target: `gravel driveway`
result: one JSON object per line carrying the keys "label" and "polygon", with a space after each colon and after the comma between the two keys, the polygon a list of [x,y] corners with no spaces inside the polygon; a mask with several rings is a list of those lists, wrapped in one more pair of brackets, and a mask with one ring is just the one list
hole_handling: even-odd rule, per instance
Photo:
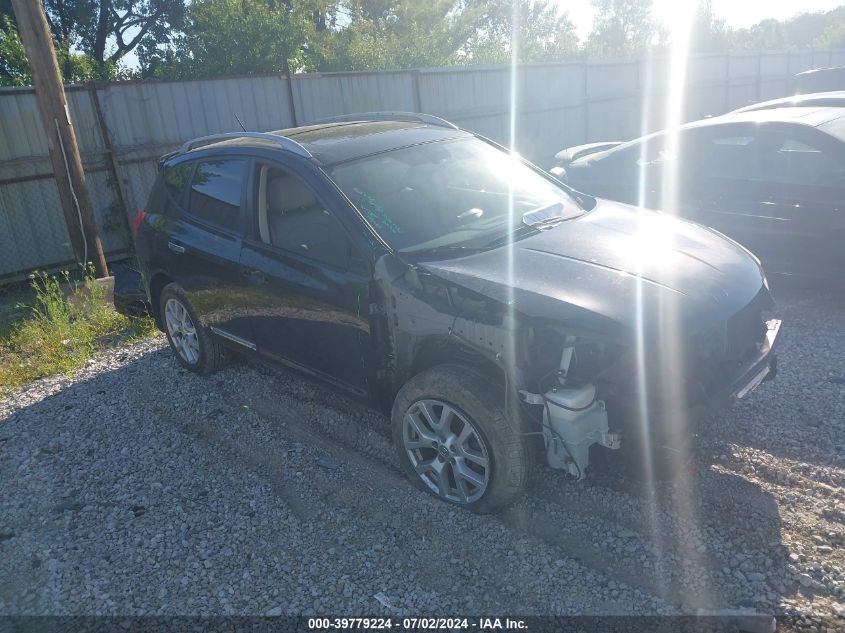
{"label": "gravel driveway", "polygon": [[414,489],[399,472],[382,418],[294,377],[241,363],[205,379],[181,370],[161,337],[100,354],[73,378],[51,377],[19,389],[0,405],[0,614],[464,614],[658,614],[745,607],[765,613],[796,613],[795,627],[845,615],[845,300],[794,291],[782,298],[778,313],[784,320],[780,375],[727,412],[708,421],[692,477],[651,489],[607,473],[576,484],[547,469],[538,469],[526,499],[501,516],[477,516],[448,506]]}

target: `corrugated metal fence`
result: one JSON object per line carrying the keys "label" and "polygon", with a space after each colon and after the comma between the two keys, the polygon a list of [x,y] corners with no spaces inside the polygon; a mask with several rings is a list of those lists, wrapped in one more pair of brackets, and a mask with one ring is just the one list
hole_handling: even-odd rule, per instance
{"label": "corrugated metal fence", "polygon": [[[664,119],[670,60],[660,58],[647,60],[555,63],[518,66],[513,83],[510,67],[424,69],[420,70],[297,75],[290,80],[280,75],[177,82],[139,81],[93,86],[67,86],[68,98],[105,247],[111,259],[128,253],[131,247],[123,208],[130,213],[144,205],[159,157],[188,138],[239,129],[235,114],[252,130],[275,130],[337,114],[379,110],[421,111],[437,115],[508,145],[511,139],[511,111],[515,111],[516,149],[542,166],[547,165],[556,151],[570,145],[597,140],[627,139],[658,127]],[[47,144],[32,89],[0,88],[0,282],[19,278],[35,269],[50,269],[71,263],[73,256],[47,154]],[[845,49],[694,56],[689,62],[686,78],[686,120],[717,114],[750,102],[787,95],[790,77],[809,68],[845,64]]]}

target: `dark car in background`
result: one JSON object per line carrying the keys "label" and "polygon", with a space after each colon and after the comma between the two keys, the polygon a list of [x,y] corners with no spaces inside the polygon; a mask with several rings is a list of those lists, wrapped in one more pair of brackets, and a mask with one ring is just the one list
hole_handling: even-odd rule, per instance
{"label": "dark car in background", "polygon": [[[743,396],[775,374],[774,346],[780,322],[762,317],[772,304],[762,267],[746,250],[712,231],[667,216],[579,194],[546,173],[492,143],[432,116],[359,114],[361,120],[320,124],[269,133],[239,133],[199,139],[163,159],[147,206],[134,223],[136,249],[148,301],[179,363],[194,372],[213,372],[234,351],[289,367],[389,414],[400,463],[417,486],[441,499],[482,512],[499,509],[518,498],[535,455],[577,479],[586,475],[591,450],[684,442],[688,409],[721,405]],[[637,417],[647,407],[649,420]]]}
{"label": "dark car in background", "polygon": [[836,67],[818,68],[809,70],[796,74],[792,81],[792,90],[793,94],[802,94],[823,92],[845,90],[845,66]]}
{"label": "dark car in background", "polygon": [[767,272],[828,281],[842,287],[845,273],[845,139],[845,108],[792,107],[743,112],[702,120],[623,143],[582,146],[560,152],[552,172],[575,189],[588,194],[663,211],[712,227],[744,245],[761,259]]}
{"label": "dark car in background", "polygon": [[845,107],[845,90],[803,94],[775,99],[762,102],[754,103],[732,111],[731,114],[761,110],[774,109],[788,107]]}

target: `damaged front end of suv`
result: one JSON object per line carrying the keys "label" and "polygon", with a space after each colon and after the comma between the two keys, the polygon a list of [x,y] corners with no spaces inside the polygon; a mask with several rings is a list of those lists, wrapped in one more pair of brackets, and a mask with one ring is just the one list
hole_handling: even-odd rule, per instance
{"label": "damaged front end of suv", "polygon": [[377,336],[384,361],[380,371],[386,393],[392,393],[413,375],[434,365],[448,363],[472,367],[498,386],[520,434],[543,441],[532,443],[549,465],[579,479],[587,475],[592,447],[629,448],[638,455],[646,447],[679,447],[688,439],[701,410],[717,408],[743,396],[776,373],[774,347],[781,322],[763,317],[774,306],[761,267],[743,248],[712,231],[659,214],[601,201],[588,213],[495,248],[443,258],[384,256],[377,264],[375,278],[378,319]]}
{"label": "damaged front end of suv", "polygon": [[694,411],[740,398],[776,372],[773,350],[780,323],[762,317],[773,305],[759,261],[741,246],[714,231],[655,212],[581,195],[513,154],[455,128],[444,137],[327,165],[325,172],[385,248],[375,263],[370,293],[371,338],[377,388],[383,408],[391,412],[394,439],[403,468],[417,485],[443,499],[486,512],[510,504],[524,485],[532,453],[578,480],[587,474],[593,447],[647,454],[653,446],[676,447],[690,436]]}
{"label": "damaged front end of suv", "polygon": [[[201,374],[219,369],[232,351],[296,371],[388,413],[399,465],[419,489],[477,512],[494,512],[518,500],[537,460],[581,480],[601,455],[613,459],[628,451],[654,464],[652,447],[678,448],[691,435],[694,410],[739,399],[776,373],[774,349],[780,322],[763,317],[773,305],[759,261],[740,245],[711,230],[667,215],[583,195],[505,149],[436,117],[411,113],[368,113],[271,133],[242,132],[193,139],[165,160],[147,206],[133,225],[145,302],[155,314],[181,367]],[[139,301],[138,276],[125,274],[114,301],[125,310]]]}

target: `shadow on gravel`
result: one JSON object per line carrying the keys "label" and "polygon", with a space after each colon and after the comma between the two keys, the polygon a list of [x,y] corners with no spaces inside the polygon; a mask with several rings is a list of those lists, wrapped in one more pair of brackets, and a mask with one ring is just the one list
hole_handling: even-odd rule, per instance
{"label": "shadow on gravel", "polygon": [[794,486],[802,478],[821,480],[838,487],[845,486],[845,290],[840,293],[780,284],[773,291],[777,304],[773,314],[783,320],[778,358],[779,370],[775,380],[764,384],[749,397],[713,418],[707,431],[726,446],[726,454],[731,455],[731,444],[759,451],[763,454],[785,459],[768,475],[774,482]]}
{"label": "shadow on gravel", "polygon": [[[150,511],[145,500],[180,489],[177,471],[146,483],[138,464],[158,451],[176,451],[193,461],[190,442],[208,443],[222,450],[224,468],[257,473],[297,520],[313,526],[336,508],[363,522],[382,523],[399,536],[408,524],[422,534],[441,529],[434,512],[456,513],[416,492],[403,481],[391,460],[374,456],[389,444],[368,414],[349,410],[343,400],[285,374],[269,376],[261,369],[241,367],[207,378],[191,376],[171,361],[169,349],[163,347],[70,386],[11,415],[0,429],[0,481],[15,482],[15,494],[0,502],[4,522],[0,528],[0,602],[2,612],[52,612],[63,602],[62,587],[55,582],[55,563],[36,542],[45,521],[55,530],[72,533],[89,507],[114,505],[118,532]],[[623,478],[600,474],[587,482],[571,483],[550,469],[538,468],[526,499],[501,517],[459,518],[487,528],[505,527],[504,552],[527,553],[542,547],[598,573],[591,578],[608,595],[593,608],[604,614],[630,613],[630,602],[623,602],[624,584],[658,598],[679,611],[692,614],[730,607],[748,607],[771,614],[798,588],[787,582],[788,553],[782,542],[780,509],[773,497],[758,486],[715,465],[707,466],[684,484],[661,483],[650,490]],[[280,457],[271,435],[278,431],[289,441],[323,449],[331,458],[314,468],[308,494],[302,494],[284,456]],[[498,596],[495,584],[480,561],[481,575],[462,581],[467,592],[482,597],[478,607],[513,606],[515,586]],[[363,485],[335,471],[341,459],[352,468],[368,468],[375,477]],[[108,551],[92,551],[86,542],[75,542],[75,563],[88,564],[87,556],[108,557]],[[185,383],[187,398],[175,412],[161,399],[178,397]],[[198,488],[192,501],[214,505],[214,497]],[[293,399],[284,411],[276,411],[280,392]],[[548,559],[543,574],[553,574],[563,563]],[[244,372],[254,373],[233,387],[232,377]],[[187,438],[187,443],[173,443],[173,429]],[[364,528],[362,547],[371,547],[369,532]],[[124,472],[112,465],[114,459],[128,463]],[[136,489],[123,489],[123,480],[132,478]],[[399,497],[407,498],[407,508],[389,501]],[[126,579],[128,588],[145,581]],[[460,542],[449,556],[459,556]]]}
{"label": "shadow on gravel", "polygon": [[613,578],[661,598],[684,614],[707,613],[727,608],[751,608],[761,613],[776,614],[784,598],[795,594],[794,587],[783,583],[788,576],[788,552],[782,540],[782,524],[779,507],[773,496],[747,480],[714,467],[704,467],[684,481],[663,481],[651,486],[608,472],[596,473],[591,481],[574,484],[543,468],[536,473],[530,495],[537,503],[528,514],[513,513],[506,519],[541,540],[559,545],[580,562]]}

